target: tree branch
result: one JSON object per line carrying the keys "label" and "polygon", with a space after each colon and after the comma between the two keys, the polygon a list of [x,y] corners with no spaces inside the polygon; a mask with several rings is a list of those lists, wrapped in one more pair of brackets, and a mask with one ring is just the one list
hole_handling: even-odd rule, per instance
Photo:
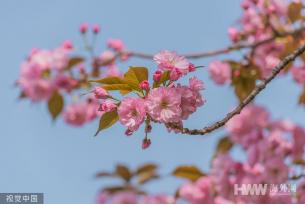
{"label": "tree branch", "polygon": [[222,119],[209,126],[205,127],[202,129],[195,129],[191,130],[187,128],[182,128],[178,126],[173,124],[169,124],[170,127],[176,129],[180,130],[182,134],[197,135],[204,135],[213,131],[223,126],[234,116],[240,113],[244,107],[250,103],[281,71],[282,70],[291,62],[292,62],[305,51],[305,44],[304,44],[296,50],[291,54],[287,56],[272,70],[272,74],[267,78],[263,80],[260,84],[256,86],[250,94],[232,111],[230,112]]}
{"label": "tree branch", "polygon": [[[195,53],[186,54],[182,55],[189,59],[194,59],[210,57],[223,54],[226,54],[232,51],[235,51],[248,48],[252,48],[253,49],[258,47],[262,45],[273,41],[277,38],[281,38],[286,37],[291,35],[295,35],[305,30],[305,27],[301,27],[292,31],[282,32],[277,32],[274,36],[252,43],[241,43],[232,45],[218,50],[201,52]],[[151,54],[133,51],[129,51],[127,50],[117,54],[119,55],[115,57],[119,57],[123,55],[127,55],[131,57],[133,57],[145,59],[149,59],[149,60],[153,59],[153,55]]]}

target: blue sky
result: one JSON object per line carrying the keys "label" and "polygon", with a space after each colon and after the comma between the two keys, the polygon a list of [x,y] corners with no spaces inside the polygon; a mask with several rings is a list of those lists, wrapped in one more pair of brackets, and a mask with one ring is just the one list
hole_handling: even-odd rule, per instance
{"label": "blue sky", "polygon": [[[45,104],[33,104],[27,101],[17,101],[18,91],[13,85],[18,76],[20,63],[32,47],[50,48],[55,47],[65,39],[70,39],[77,44],[82,44],[77,28],[81,22],[97,23],[102,26],[102,34],[98,40],[99,50],[103,49],[105,39],[111,37],[123,39],[128,47],[133,50],[155,53],[162,49],[174,50],[183,53],[221,48],[229,44],[226,29],[235,22],[240,13],[238,0],[227,1],[219,0],[210,1],[194,0],[187,1],[161,0],[150,1],[136,0],[127,1],[83,0],[55,0],[51,1],[31,0],[24,1],[10,0],[2,0],[0,6],[1,32],[1,60],[0,91],[1,95],[0,108],[0,192],[45,192],[45,204],[55,203],[59,204],[70,203],[79,204],[94,203],[95,195],[99,188],[111,181],[94,180],[93,175],[99,170],[106,169],[111,170],[116,163],[124,163],[133,167],[146,162],[154,162],[160,164],[160,173],[167,174],[178,164],[193,164],[207,170],[217,138],[225,134],[222,129],[204,137],[169,134],[163,127],[154,128],[151,138],[153,144],[148,150],[142,151],[140,147],[143,132],[139,132],[126,139],[122,126],[117,125],[103,132],[97,138],[92,136],[97,126],[98,121],[81,128],[67,127],[61,119],[54,124],[49,117]],[[271,83],[270,87],[258,96],[257,103],[267,106],[276,118],[288,118],[300,123],[304,120],[304,108],[298,107],[296,101],[300,88],[292,82],[291,77],[285,77]],[[220,118],[238,103],[231,88],[215,86],[209,79],[204,68],[195,74],[205,81],[206,89],[204,93],[207,103],[185,123],[187,127],[201,127]],[[176,179],[167,178],[145,186],[152,192],[174,192],[175,188],[181,181]],[[155,63],[137,59],[133,59],[120,66],[124,70],[130,65],[144,65],[154,70]],[[195,65],[207,65],[212,59],[195,60]],[[223,59],[223,55],[213,59]]]}

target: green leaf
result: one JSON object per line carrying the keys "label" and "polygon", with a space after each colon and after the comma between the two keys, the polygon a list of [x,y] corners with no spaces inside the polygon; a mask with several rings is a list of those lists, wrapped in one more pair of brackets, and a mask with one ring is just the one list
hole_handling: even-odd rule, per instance
{"label": "green leaf", "polygon": [[129,169],[124,165],[117,165],[116,168],[116,173],[119,177],[123,178],[126,182],[129,182],[132,177],[132,175]]}
{"label": "green leaf", "polygon": [[110,85],[117,84],[126,84],[126,83],[123,79],[118,77],[110,76],[111,77],[106,77],[101,79],[95,80],[89,80],[89,82],[92,82],[97,83]]}
{"label": "green leaf", "polygon": [[302,12],[303,4],[301,3],[292,2],[289,6],[288,9],[288,16],[289,18],[293,23],[297,21],[298,20],[302,19]]}
{"label": "green leaf", "polygon": [[157,165],[153,164],[147,164],[143,165],[137,168],[139,169],[136,170],[136,174],[139,174],[147,172],[155,171],[157,169]]}
{"label": "green leaf", "polygon": [[130,86],[127,84],[113,84],[111,85],[107,85],[103,86],[103,88],[109,91],[113,90],[128,91],[130,92],[131,90]]}
{"label": "green leaf", "polygon": [[221,153],[225,153],[229,151],[233,146],[233,143],[228,136],[221,138],[218,143],[216,149],[216,154]]}
{"label": "green leaf", "polygon": [[[252,92],[256,85],[256,80],[259,79],[259,73],[258,68],[253,65],[252,67],[244,66],[238,63],[234,62],[230,62],[230,63],[232,70],[232,85],[235,89],[235,93],[241,102],[243,100]],[[235,74],[238,70],[239,74],[237,75]]]}
{"label": "green leaf", "polygon": [[84,62],[84,58],[80,57],[74,57],[70,58],[65,69],[68,70],[69,70],[75,66],[83,62]]}
{"label": "green leaf", "polygon": [[138,177],[138,182],[139,184],[143,184],[152,180],[155,179],[159,178],[159,177],[156,172],[157,168],[157,165],[153,164],[147,164],[140,166],[136,171],[135,173]]}
{"label": "green leaf", "polygon": [[205,174],[200,171],[197,167],[193,166],[180,166],[176,168],[172,173],[173,176],[184,178],[188,179],[192,181],[196,181],[199,178],[205,175]]}
{"label": "green leaf", "polygon": [[62,111],[64,106],[64,100],[62,96],[57,92],[55,90],[52,95],[48,102],[48,109],[51,115],[53,120],[55,120]]}
{"label": "green leaf", "polygon": [[153,84],[153,88],[157,88],[158,87],[162,84],[169,80],[170,78],[170,71],[166,71],[164,72],[163,72],[159,81],[158,82],[154,82]]}
{"label": "green leaf", "polygon": [[102,130],[110,127],[118,121],[119,119],[117,112],[117,110],[112,110],[114,111],[104,113],[100,119],[99,127],[95,135],[96,137],[101,130]]}
{"label": "green leaf", "polygon": [[126,73],[124,75],[124,81],[133,89],[138,91],[142,91],[141,90],[139,86],[140,83],[145,80],[148,80],[148,71],[146,67],[130,67]]}

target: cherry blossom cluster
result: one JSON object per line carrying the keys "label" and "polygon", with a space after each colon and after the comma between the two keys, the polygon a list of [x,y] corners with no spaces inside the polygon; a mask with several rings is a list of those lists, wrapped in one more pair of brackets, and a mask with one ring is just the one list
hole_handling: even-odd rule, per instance
{"label": "cherry blossom cluster", "polygon": [[268,112],[262,107],[251,105],[243,110],[240,115],[236,116],[227,124],[226,128],[230,136],[229,137],[232,142],[241,146],[247,155],[246,161],[236,161],[230,156],[229,152],[221,152],[213,159],[212,166],[209,175],[203,177],[192,183],[187,183],[180,188],[180,196],[193,204],[206,203],[242,203],[253,203],[257,204],[274,203],[304,203],[305,199],[305,191],[304,184],[305,180],[299,184],[297,191],[297,196],[293,198],[293,194],[282,195],[276,194],[269,194],[265,196],[238,196],[234,194],[234,184],[287,184],[291,175],[295,174],[293,166],[304,159],[305,143],[305,132],[303,128],[288,121],[282,120],[271,120]]}
{"label": "cherry blossom cluster", "polygon": [[[108,39],[106,43],[107,49],[97,56],[94,53],[95,40],[100,31],[100,27],[96,25],[91,26],[92,36],[89,32],[90,27],[86,22],[80,25],[79,31],[84,41],[84,49],[91,55],[86,61],[86,57],[78,56],[78,51],[70,40],[64,41],[59,47],[52,49],[43,49],[33,48],[26,59],[22,62],[20,74],[17,84],[21,90],[20,98],[26,98],[34,102],[48,102],[51,115],[55,118],[61,114],[68,125],[79,126],[91,121],[102,114],[98,111],[99,105],[93,94],[89,94],[85,96],[81,96],[80,90],[90,90],[91,85],[87,82],[89,78],[97,77],[120,76],[122,75],[116,65],[115,52],[119,52],[125,49],[124,43],[119,39]],[[120,60],[126,60],[128,56],[121,56]],[[89,37],[93,39],[89,42]],[[92,67],[90,70],[86,67]],[[64,99],[66,103],[63,104]]]}
{"label": "cherry blossom cluster", "polygon": [[[303,5],[301,1],[269,0],[243,0],[241,6],[243,9],[243,13],[237,26],[233,26],[228,29],[228,33],[230,38],[233,43],[233,47],[228,49],[229,52],[235,49],[240,49],[238,46],[234,48],[234,44],[237,45],[248,45],[248,51],[242,53],[245,60],[240,60],[240,65],[245,68],[250,67],[259,72],[260,78],[261,79],[268,77],[271,73],[273,68],[279,63],[281,58],[291,51],[291,47],[297,45],[304,37],[304,29],[293,37],[289,36],[285,36],[285,33],[304,27],[304,19],[302,16],[302,11]],[[209,66],[209,72],[212,79],[214,80],[216,84],[222,85],[231,82],[233,77],[240,75],[240,70],[236,70],[230,60],[221,61],[212,61]],[[304,62],[299,62],[300,65],[293,65],[292,74],[298,83],[303,83],[305,81],[304,74]]]}
{"label": "cherry blossom cluster", "polygon": [[[151,85],[147,79],[136,82],[135,90],[139,90],[137,97],[128,96],[119,101],[109,94],[107,90],[107,86],[103,87],[96,87],[94,90],[95,98],[101,100],[101,103],[99,109],[103,114],[108,112],[117,111],[120,123],[126,127],[127,129],[125,133],[129,136],[135,131],[145,122],[145,132],[148,133],[151,131],[151,122],[162,123],[166,125],[171,124],[176,124],[182,127],[182,121],[188,119],[189,116],[197,110],[197,108],[203,105],[205,101],[201,95],[200,91],[204,89],[202,81],[195,77],[189,78],[189,85],[181,85],[176,81],[190,72],[196,71],[196,67],[185,58],[186,57],[179,56],[174,52],[166,51],[162,51],[154,56],[154,60],[158,64],[158,68],[153,75],[153,84]],[[146,136],[143,142],[143,148],[147,148],[151,142]],[[131,68],[137,72],[142,75],[144,71],[141,67],[138,72],[137,68]],[[121,83],[128,85],[131,82],[123,78]],[[105,77],[104,81],[108,79]]]}

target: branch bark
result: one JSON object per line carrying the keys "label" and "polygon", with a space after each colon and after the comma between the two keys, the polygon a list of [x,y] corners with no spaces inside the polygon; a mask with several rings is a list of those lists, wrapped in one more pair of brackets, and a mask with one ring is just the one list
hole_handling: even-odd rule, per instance
{"label": "branch bark", "polygon": [[182,128],[173,124],[170,124],[169,126],[176,129],[180,130],[182,134],[197,135],[204,135],[213,131],[223,126],[234,116],[240,113],[244,107],[250,103],[274,78],[290,63],[294,61],[297,57],[304,53],[305,49],[305,44],[302,45],[302,46],[297,49],[291,54],[287,56],[272,70],[272,74],[255,87],[253,91],[232,111],[227,114],[224,118],[208,126],[201,129],[194,129]]}

